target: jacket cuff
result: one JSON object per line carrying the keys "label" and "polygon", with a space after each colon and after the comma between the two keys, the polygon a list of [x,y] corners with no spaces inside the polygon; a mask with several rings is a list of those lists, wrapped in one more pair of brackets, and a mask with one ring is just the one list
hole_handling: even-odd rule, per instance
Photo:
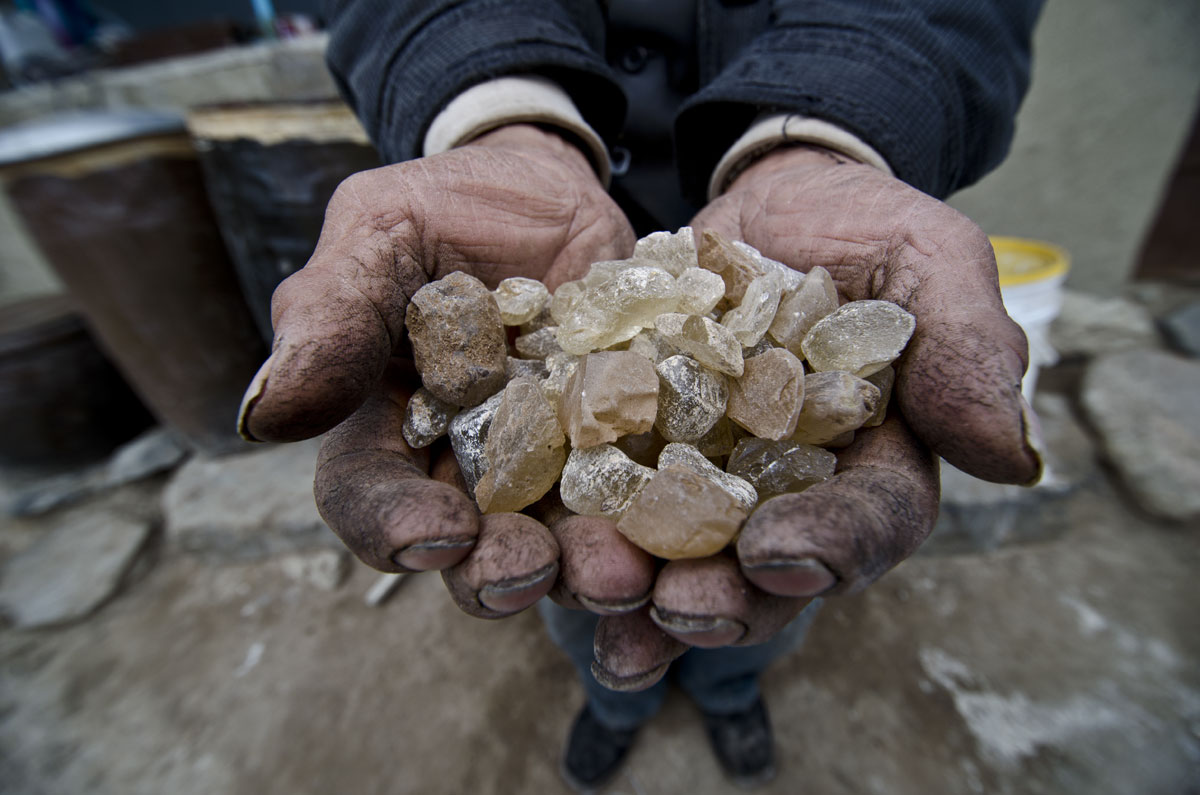
{"label": "jacket cuff", "polygon": [[585,120],[566,92],[550,80],[532,76],[509,76],[493,79],[471,87],[453,99],[434,119],[428,129],[423,142],[423,154],[427,156],[440,153],[462,145],[485,133],[507,124],[528,123],[552,126],[566,133],[575,140],[588,158],[605,188],[609,186],[611,179],[611,166],[607,148],[601,138]]}
{"label": "jacket cuff", "polygon": [[713,200],[723,192],[752,162],[773,149],[793,143],[815,144],[836,151],[861,163],[870,165],[892,176],[894,172],[884,157],[858,137],[829,122],[796,114],[776,113],[760,117],[726,152],[715,167],[708,186],[708,200]]}

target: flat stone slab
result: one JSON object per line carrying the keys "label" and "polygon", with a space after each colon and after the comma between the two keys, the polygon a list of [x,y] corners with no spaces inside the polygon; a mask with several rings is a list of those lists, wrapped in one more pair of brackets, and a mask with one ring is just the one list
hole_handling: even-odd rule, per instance
{"label": "flat stone slab", "polygon": [[1093,356],[1125,350],[1158,347],[1159,336],[1152,316],[1148,309],[1135,301],[1120,297],[1104,297],[1065,289],[1060,314],[1050,326],[1050,344],[1062,357]]}
{"label": "flat stone slab", "polygon": [[19,628],[32,628],[60,624],[81,619],[89,615],[114,594],[151,531],[151,521],[102,507],[98,509],[80,509],[64,514],[32,546],[8,561],[0,578],[0,608]]}
{"label": "flat stone slab", "polygon": [[1161,351],[1139,350],[1103,356],[1090,364],[1084,378],[1080,399],[1093,426],[1101,436],[1104,452],[1143,509],[1164,518],[1181,521],[1200,516],[1200,420],[1196,395],[1200,395],[1200,363]]}
{"label": "flat stone slab", "polygon": [[217,458],[194,457],[177,471],[162,494],[167,543],[175,548],[224,560],[259,560],[281,553],[325,547],[340,548],[341,544],[319,516],[313,495],[313,479],[319,440],[283,445],[272,445],[247,453]]}

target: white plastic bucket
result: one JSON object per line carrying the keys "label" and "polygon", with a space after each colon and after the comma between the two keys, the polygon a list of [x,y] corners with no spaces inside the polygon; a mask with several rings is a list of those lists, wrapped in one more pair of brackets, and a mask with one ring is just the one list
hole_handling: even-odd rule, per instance
{"label": "white plastic bucket", "polygon": [[1057,363],[1058,355],[1049,342],[1049,327],[1061,310],[1063,302],[1063,283],[1069,269],[1069,257],[1065,249],[1046,242],[1017,238],[993,236],[991,240],[996,256],[1003,302],[1009,314],[1024,330],[1029,344],[1029,366],[1022,383],[1022,391],[1028,401],[1032,402],[1039,369]]}

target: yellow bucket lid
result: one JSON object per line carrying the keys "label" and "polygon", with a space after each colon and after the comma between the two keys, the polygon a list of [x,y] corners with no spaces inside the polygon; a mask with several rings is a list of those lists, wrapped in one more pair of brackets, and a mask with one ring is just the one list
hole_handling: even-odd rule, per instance
{"label": "yellow bucket lid", "polygon": [[1044,241],[1002,236],[989,236],[997,261],[1000,287],[1006,287],[1040,281],[1064,275],[1070,268],[1070,256],[1064,248]]}

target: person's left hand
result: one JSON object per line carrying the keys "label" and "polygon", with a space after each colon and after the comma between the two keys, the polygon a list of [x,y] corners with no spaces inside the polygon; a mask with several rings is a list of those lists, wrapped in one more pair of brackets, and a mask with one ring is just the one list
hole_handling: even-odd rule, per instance
{"label": "person's left hand", "polygon": [[[781,628],[815,596],[859,591],[913,553],[933,528],[939,499],[937,454],[969,473],[995,482],[1032,483],[1041,475],[1035,421],[1019,390],[1027,359],[1026,338],[1002,307],[993,252],[986,236],[975,224],[946,205],[877,170],[818,147],[798,146],[776,150],[757,161],[692,221],[698,238],[706,228],[757,247],[763,254],[804,272],[819,264],[831,273],[843,300],[882,299],[898,304],[917,317],[916,332],[897,365],[895,392],[887,420],[879,427],[859,431],[852,446],[840,451],[835,476],[801,493],[778,496],[759,506],[745,524],[733,549],[708,559],[668,562],[659,572],[648,608],[603,619],[597,631],[595,676],[611,688],[635,690],[651,685],[687,646],[745,645],[764,641]],[[571,572],[563,569],[563,588],[571,589]]]}

